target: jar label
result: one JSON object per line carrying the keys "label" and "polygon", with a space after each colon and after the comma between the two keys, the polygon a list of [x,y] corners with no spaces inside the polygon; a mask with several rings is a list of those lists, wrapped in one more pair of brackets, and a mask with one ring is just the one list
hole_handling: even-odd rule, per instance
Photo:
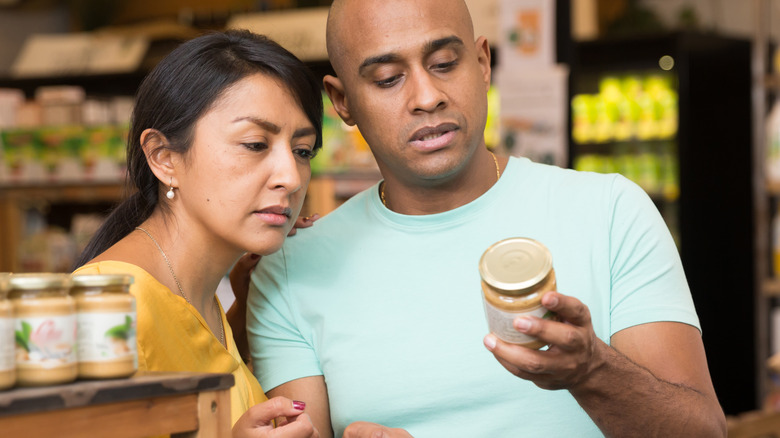
{"label": "jar label", "polygon": [[136,314],[132,312],[93,313],[79,313],[77,318],[78,324],[78,358],[80,362],[111,361],[132,358],[137,362],[136,325]]}
{"label": "jar label", "polygon": [[515,312],[508,312],[500,309],[483,300],[485,307],[486,316],[489,328],[489,330],[501,339],[506,342],[517,344],[526,344],[536,341],[536,338],[517,331],[513,325],[513,320],[519,316],[533,316],[545,319],[549,319],[555,315],[553,312],[542,306],[531,309],[527,311]]}
{"label": "jar label", "polygon": [[12,318],[0,317],[0,372],[4,371],[13,370],[15,366],[14,347],[14,319]]}
{"label": "jar label", "polygon": [[34,365],[46,368],[52,368],[76,362],[75,346],[76,330],[76,316],[72,315],[33,317],[21,317],[16,319],[15,326],[16,365]]}

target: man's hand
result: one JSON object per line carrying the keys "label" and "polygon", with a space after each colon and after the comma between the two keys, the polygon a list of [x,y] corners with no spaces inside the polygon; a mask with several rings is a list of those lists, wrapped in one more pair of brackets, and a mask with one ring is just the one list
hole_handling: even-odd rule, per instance
{"label": "man's hand", "polygon": [[560,321],[549,320],[533,317],[518,317],[513,322],[514,328],[520,332],[532,336],[550,344],[548,350],[535,350],[504,342],[491,333],[484,338],[485,345],[508,371],[521,378],[531,381],[541,388],[550,390],[561,389],[569,389],[586,379],[591,371],[601,365],[602,360],[599,354],[599,347],[610,348],[596,337],[592,324],[589,309],[581,302],[575,298],[554,292],[548,292],[541,298],[544,307],[557,313]]}
{"label": "man's hand", "polygon": [[484,344],[504,367],[514,375],[532,382],[542,389],[567,389],[606,436],[655,436],[726,437],[726,420],[711,383],[700,333],[696,327],[677,322],[653,322],[626,328],[612,335],[609,346],[595,335],[589,309],[578,299],[549,291],[542,298],[542,306],[559,314],[561,322],[531,317],[517,317],[513,322],[514,328],[549,344],[548,350],[535,350],[501,341],[491,333],[484,338]]}
{"label": "man's hand", "polygon": [[413,438],[409,433],[402,429],[396,428],[389,428],[378,424],[367,422],[353,422],[344,430],[343,438]]}
{"label": "man's hand", "polygon": [[[293,438],[319,438],[319,434],[308,415],[304,412],[305,404],[282,397],[275,397],[265,402],[253,406],[239,418],[233,427],[232,434],[233,438],[254,438],[276,436],[281,436]],[[281,418],[275,429],[272,421],[276,418]]]}

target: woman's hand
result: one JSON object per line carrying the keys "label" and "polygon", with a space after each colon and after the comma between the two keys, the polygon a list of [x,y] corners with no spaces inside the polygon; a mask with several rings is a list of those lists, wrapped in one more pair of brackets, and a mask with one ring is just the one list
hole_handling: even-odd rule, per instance
{"label": "woman's hand", "polygon": [[320,218],[319,214],[312,214],[314,215],[303,217],[299,217],[296,221],[293,227],[288,234],[288,236],[292,236],[297,233],[297,229],[302,228],[307,228],[312,226],[316,220]]}
{"label": "woman's hand", "polygon": [[[275,397],[265,402],[253,406],[238,419],[232,430],[232,437],[237,438],[281,437],[296,438],[318,438],[319,434],[308,415],[304,412],[305,406],[304,402],[294,401],[284,397]],[[275,429],[273,422],[275,418],[279,418]]]}

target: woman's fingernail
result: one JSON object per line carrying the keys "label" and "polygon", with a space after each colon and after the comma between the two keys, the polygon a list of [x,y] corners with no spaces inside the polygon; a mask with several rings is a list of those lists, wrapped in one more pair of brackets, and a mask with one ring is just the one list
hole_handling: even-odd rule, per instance
{"label": "woman's fingernail", "polygon": [[304,410],[306,405],[305,402],[295,400],[292,402],[293,404],[294,409],[302,411]]}
{"label": "woman's fingernail", "polygon": [[487,335],[483,340],[484,345],[491,351],[496,347],[496,340],[495,336],[491,334],[492,335]]}

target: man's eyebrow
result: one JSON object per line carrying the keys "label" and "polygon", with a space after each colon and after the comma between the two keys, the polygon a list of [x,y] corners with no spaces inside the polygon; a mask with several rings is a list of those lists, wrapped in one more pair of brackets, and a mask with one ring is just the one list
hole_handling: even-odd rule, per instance
{"label": "man's eyebrow", "polygon": [[464,45],[463,41],[458,37],[453,35],[448,37],[442,38],[427,42],[424,46],[423,53],[427,55],[439,50],[450,45],[455,46],[463,47]]}
{"label": "man's eyebrow", "polygon": [[[423,48],[423,53],[427,55],[448,46],[464,46],[463,41],[458,37],[453,35],[448,37],[438,39],[426,42]],[[359,67],[359,74],[362,75],[367,68],[373,65],[380,64],[386,64],[399,61],[402,57],[398,54],[393,52],[371,57],[364,60]]]}
{"label": "man's eyebrow", "polygon": [[371,57],[364,60],[359,67],[359,74],[362,75],[367,68],[373,65],[380,64],[384,64],[396,62],[400,59],[399,55],[395,53],[389,53]]}

